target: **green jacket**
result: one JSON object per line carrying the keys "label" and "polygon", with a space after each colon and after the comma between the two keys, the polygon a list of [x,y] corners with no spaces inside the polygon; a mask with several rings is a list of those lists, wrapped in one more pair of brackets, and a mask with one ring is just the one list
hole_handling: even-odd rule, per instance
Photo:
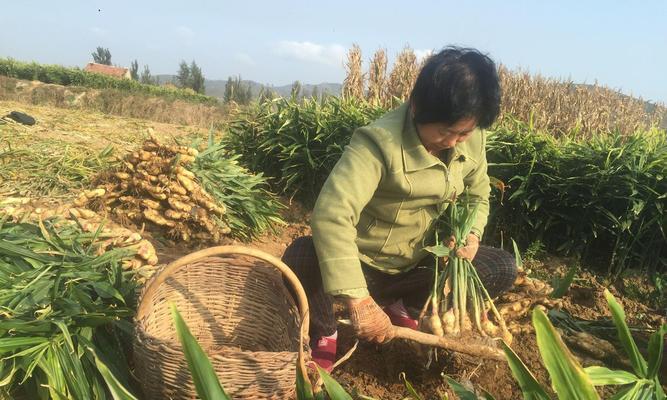
{"label": "green jacket", "polygon": [[425,239],[433,236],[434,223],[447,207],[447,201],[467,188],[470,200],[481,203],[472,232],[481,237],[488,218],[490,186],[487,171],[484,133],[477,128],[465,142],[456,145],[448,165],[428,152],[421,142],[409,112],[409,107],[406,103],[369,125],[356,130],[319,194],[311,220],[313,239],[326,292],[334,295],[365,292],[366,284],[360,261],[385,272],[393,274],[407,271],[428,254],[423,249]]}

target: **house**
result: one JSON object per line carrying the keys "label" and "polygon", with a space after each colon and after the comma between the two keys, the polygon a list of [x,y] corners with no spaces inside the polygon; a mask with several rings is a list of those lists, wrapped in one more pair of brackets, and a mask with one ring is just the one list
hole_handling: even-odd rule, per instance
{"label": "house", "polygon": [[131,74],[128,68],[111,66],[102,64],[94,63],[88,63],[84,69],[84,71],[94,73],[106,75],[122,79],[131,79]]}

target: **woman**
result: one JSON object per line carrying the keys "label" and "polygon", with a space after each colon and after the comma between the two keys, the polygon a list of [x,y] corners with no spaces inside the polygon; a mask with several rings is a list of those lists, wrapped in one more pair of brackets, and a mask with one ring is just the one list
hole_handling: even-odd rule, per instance
{"label": "woman", "polygon": [[[490,189],[485,150],[485,137],[482,131],[493,123],[499,114],[500,90],[496,66],[490,58],[473,49],[450,47],[430,57],[418,76],[409,101],[367,126],[357,129],[319,194],[311,219],[312,237],[300,237],[286,249],[283,259],[299,277],[310,301],[312,357],[322,367],[329,370],[335,360],[337,331],[332,306],[333,297],[343,299],[348,309],[355,333],[359,338],[382,344],[392,339],[392,324],[416,329],[417,323],[407,309],[420,309],[430,292],[433,280],[432,256],[422,248],[434,235],[435,222],[446,209],[450,200],[457,197],[479,205],[477,218],[467,238],[465,247],[456,250],[459,255],[472,261],[492,298],[509,289],[517,276],[513,256],[501,250],[479,245],[488,218]],[[374,300],[394,302],[383,309]]]}

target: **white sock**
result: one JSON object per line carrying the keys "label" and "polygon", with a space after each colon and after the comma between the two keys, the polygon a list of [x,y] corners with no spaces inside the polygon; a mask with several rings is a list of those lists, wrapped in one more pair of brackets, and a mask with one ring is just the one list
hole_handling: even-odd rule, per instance
{"label": "white sock", "polygon": [[338,333],[336,330],[332,335],[328,336],[324,336],[321,338],[324,338],[336,340],[338,335]]}

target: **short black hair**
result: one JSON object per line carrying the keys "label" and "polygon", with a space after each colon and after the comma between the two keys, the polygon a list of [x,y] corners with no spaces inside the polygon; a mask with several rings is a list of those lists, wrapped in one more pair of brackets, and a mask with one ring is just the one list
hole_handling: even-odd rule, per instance
{"label": "short black hair", "polygon": [[497,70],[494,62],[486,55],[475,49],[455,47],[448,47],[429,57],[419,74],[410,96],[411,103],[414,108],[414,122],[419,123],[442,123],[453,124],[461,119],[470,117],[474,118],[480,128],[487,128],[493,124],[500,112],[500,104],[501,92]]}

